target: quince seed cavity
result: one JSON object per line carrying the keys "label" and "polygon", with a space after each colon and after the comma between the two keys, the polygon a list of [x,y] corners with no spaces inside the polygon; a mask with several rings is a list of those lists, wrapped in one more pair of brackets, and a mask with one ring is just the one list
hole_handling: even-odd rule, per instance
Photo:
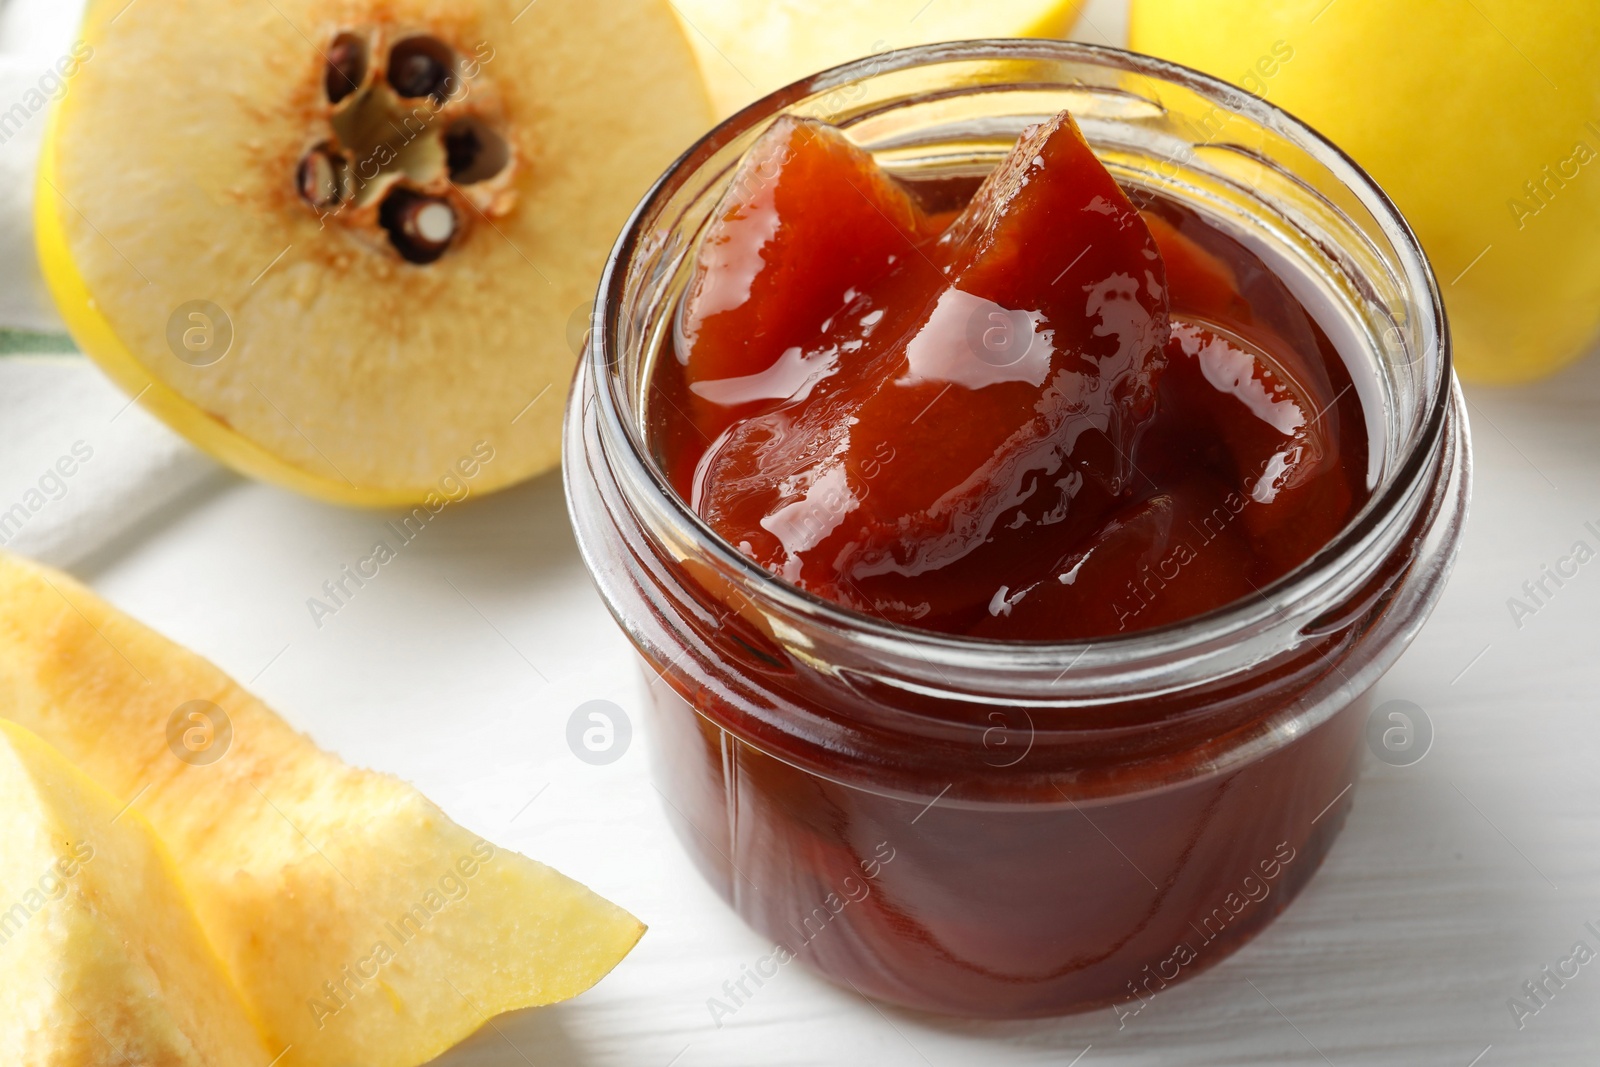
{"label": "quince seed cavity", "polygon": [[403,187],[395,187],[380,205],[379,219],[397,252],[409,262],[420,264],[431,263],[442,255],[457,232],[458,221],[454,208],[444,199],[421,194]]}
{"label": "quince seed cavity", "polygon": [[325,90],[330,103],[337,104],[360,88],[366,77],[368,65],[368,49],[365,40],[355,33],[343,32],[336,37],[326,53]]}
{"label": "quince seed cavity", "polygon": [[444,140],[450,177],[457,184],[471,184],[489,179],[500,173],[510,161],[510,149],[502,136],[476,118],[468,117],[457,121],[445,132]]}
{"label": "quince seed cavity", "polygon": [[342,156],[324,144],[311,150],[302,160],[297,170],[296,183],[301,196],[311,207],[320,211],[335,207],[343,201],[347,179],[347,165]]}
{"label": "quince seed cavity", "polygon": [[413,36],[397,42],[391,50],[387,70],[387,78],[391,87],[402,98],[432,97],[438,103],[454,93],[458,85],[455,56],[447,45],[431,36]]}

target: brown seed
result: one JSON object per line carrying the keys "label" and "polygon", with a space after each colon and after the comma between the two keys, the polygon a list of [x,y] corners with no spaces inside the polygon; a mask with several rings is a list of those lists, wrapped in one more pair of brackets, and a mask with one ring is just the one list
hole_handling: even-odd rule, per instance
{"label": "brown seed", "polygon": [[342,201],[345,166],[344,158],[327,146],[323,145],[312,149],[302,160],[298,166],[296,180],[300,195],[309,205],[320,212],[335,207]]}
{"label": "brown seed", "polygon": [[367,45],[357,34],[345,32],[335,38],[326,55],[325,90],[330,103],[336,104],[357,90],[365,79],[367,68]]}
{"label": "brown seed", "polygon": [[387,71],[387,80],[397,94],[404,98],[430,97],[440,102],[453,93],[456,85],[455,58],[449,47],[437,39],[426,36],[415,36],[399,41],[391,50]]}
{"label": "brown seed", "polygon": [[379,223],[388,232],[394,248],[407,261],[420,264],[430,263],[438,259],[448,247],[458,230],[458,222],[454,208],[443,199],[418,193],[402,187],[395,187],[380,204]]}

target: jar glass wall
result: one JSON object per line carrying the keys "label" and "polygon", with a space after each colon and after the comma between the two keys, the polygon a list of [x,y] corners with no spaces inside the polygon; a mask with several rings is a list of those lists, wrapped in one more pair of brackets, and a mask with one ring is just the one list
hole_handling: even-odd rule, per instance
{"label": "jar glass wall", "polygon": [[[644,199],[613,252],[568,410],[565,477],[580,546],[602,594],[648,666],[657,782],[686,849],[740,915],[775,943],[774,959],[797,958],[865,994],[919,1008],[992,1018],[1052,1014],[1142,997],[1221,960],[1278,914],[1319,865],[1351,805],[1365,718],[1363,695],[1409,643],[1436,600],[1458,543],[1470,486],[1466,428],[1436,284],[1405,222],[1358,168],[1310,130],[1252,95],[1173,65],[1107,48],[1021,40],[934,46],[880,55],[791,86],[727,120],[682,158]],[[1098,156],[1125,187],[1178,201],[1258,254],[1314,314],[1345,360],[1368,418],[1370,501],[1334,543],[1256,597],[1170,627],[1080,643],[996,642],[915,631],[853,613],[785,585],[719,540],[666,484],[645,435],[652,362],[662,351],[701,231],[745,150],[780,113],[831,121],[904,177],[974,175],[997,163],[1027,125],[1069,108]]]}

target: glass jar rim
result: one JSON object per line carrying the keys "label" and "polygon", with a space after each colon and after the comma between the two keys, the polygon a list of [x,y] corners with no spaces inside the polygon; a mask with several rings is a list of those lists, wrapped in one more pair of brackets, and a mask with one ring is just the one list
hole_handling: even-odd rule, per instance
{"label": "glass jar rim", "polygon": [[[1436,277],[1412,229],[1387,195],[1356,162],[1307,123],[1248,91],[1182,65],[1108,46],[1058,40],[988,39],[917,46],[873,55],[828,69],[779,89],[720,122],[679,157],[641,199],[613,247],[600,283],[591,334],[578,371],[595,373],[594,395],[602,441],[626,444],[620,456],[607,449],[607,458],[625,493],[667,521],[746,590],[758,590],[761,602],[796,620],[901,661],[939,663],[966,670],[991,670],[999,663],[1031,671],[1065,666],[1079,676],[1123,672],[1132,664],[1140,674],[1162,670],[1291,618],[1317,619],[1331,599],[1325,590],[1334,576],[1353,570],[1394,525],[1435,463],[1456,401],[1448,326]],[[1185,620],[1132,633],[1069,641],[995,640],[916,629],[851,610],[782,581],[726,543],[677,493],[650,455],[640,422],[627,417],[616,371],[624,354],[616,344],[630,266],[649,241],[646,223],[684,179],[729,142],[790,105],[867,78],[946,62],[1020,60],[1088,63],[1177,85],[1292,140],[1358,198],[1392,245],[1407,305],[1426,310],[1416,323],[1426,341],[1414,359],[1435,361],[1422,415],[1399,458],[1384,475],[1364,507],[1335,538],[1298,567],[1263,588],[1261,598],[1241,600]]]}

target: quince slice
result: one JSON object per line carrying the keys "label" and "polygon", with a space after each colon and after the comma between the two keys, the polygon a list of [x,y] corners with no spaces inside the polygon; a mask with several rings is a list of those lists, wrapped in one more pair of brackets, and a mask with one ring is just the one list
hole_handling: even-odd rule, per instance
{"label": "quince slice", "polygon": [[202,926],[275,1050],[289,1047],[278,1067],[412,1067],[435,1057],[499,1013],[571,998],[597,982],[634,946],[644,929],[631,915],[545,865],[493,846],[457,825],[415,789],[392,777],[350,767],[314,745],[212,664],[127,617],[66,576],[0,553],[0,714],[37,732],[118,798],[128,798],[167,844]]}
{"label": "quince slice", "polygon": [[0,975],[0,1062],[29,1067],[109,1067],[128,1063],[164,1067],[265,1067],[271,1058],[247,1011],[191,911],[169,857],[143,818],[71,765],[44,741],[16,724],[0,721],[0,850]]}
{"label": "quince slice", "polygon": [[383,506],[418,503],[464,476],[479,493],[508,485],[558,465],[563,396],[606,255],[636,202],[673,158],[709,127],[712,112],[692,54],[666,0],[284,0],[242,5],[232,0],[148,4],[92,0],[41,158],[35,221],[42,270],[73,338],[125,390],[191,441],[239,471],[341,503]]}

